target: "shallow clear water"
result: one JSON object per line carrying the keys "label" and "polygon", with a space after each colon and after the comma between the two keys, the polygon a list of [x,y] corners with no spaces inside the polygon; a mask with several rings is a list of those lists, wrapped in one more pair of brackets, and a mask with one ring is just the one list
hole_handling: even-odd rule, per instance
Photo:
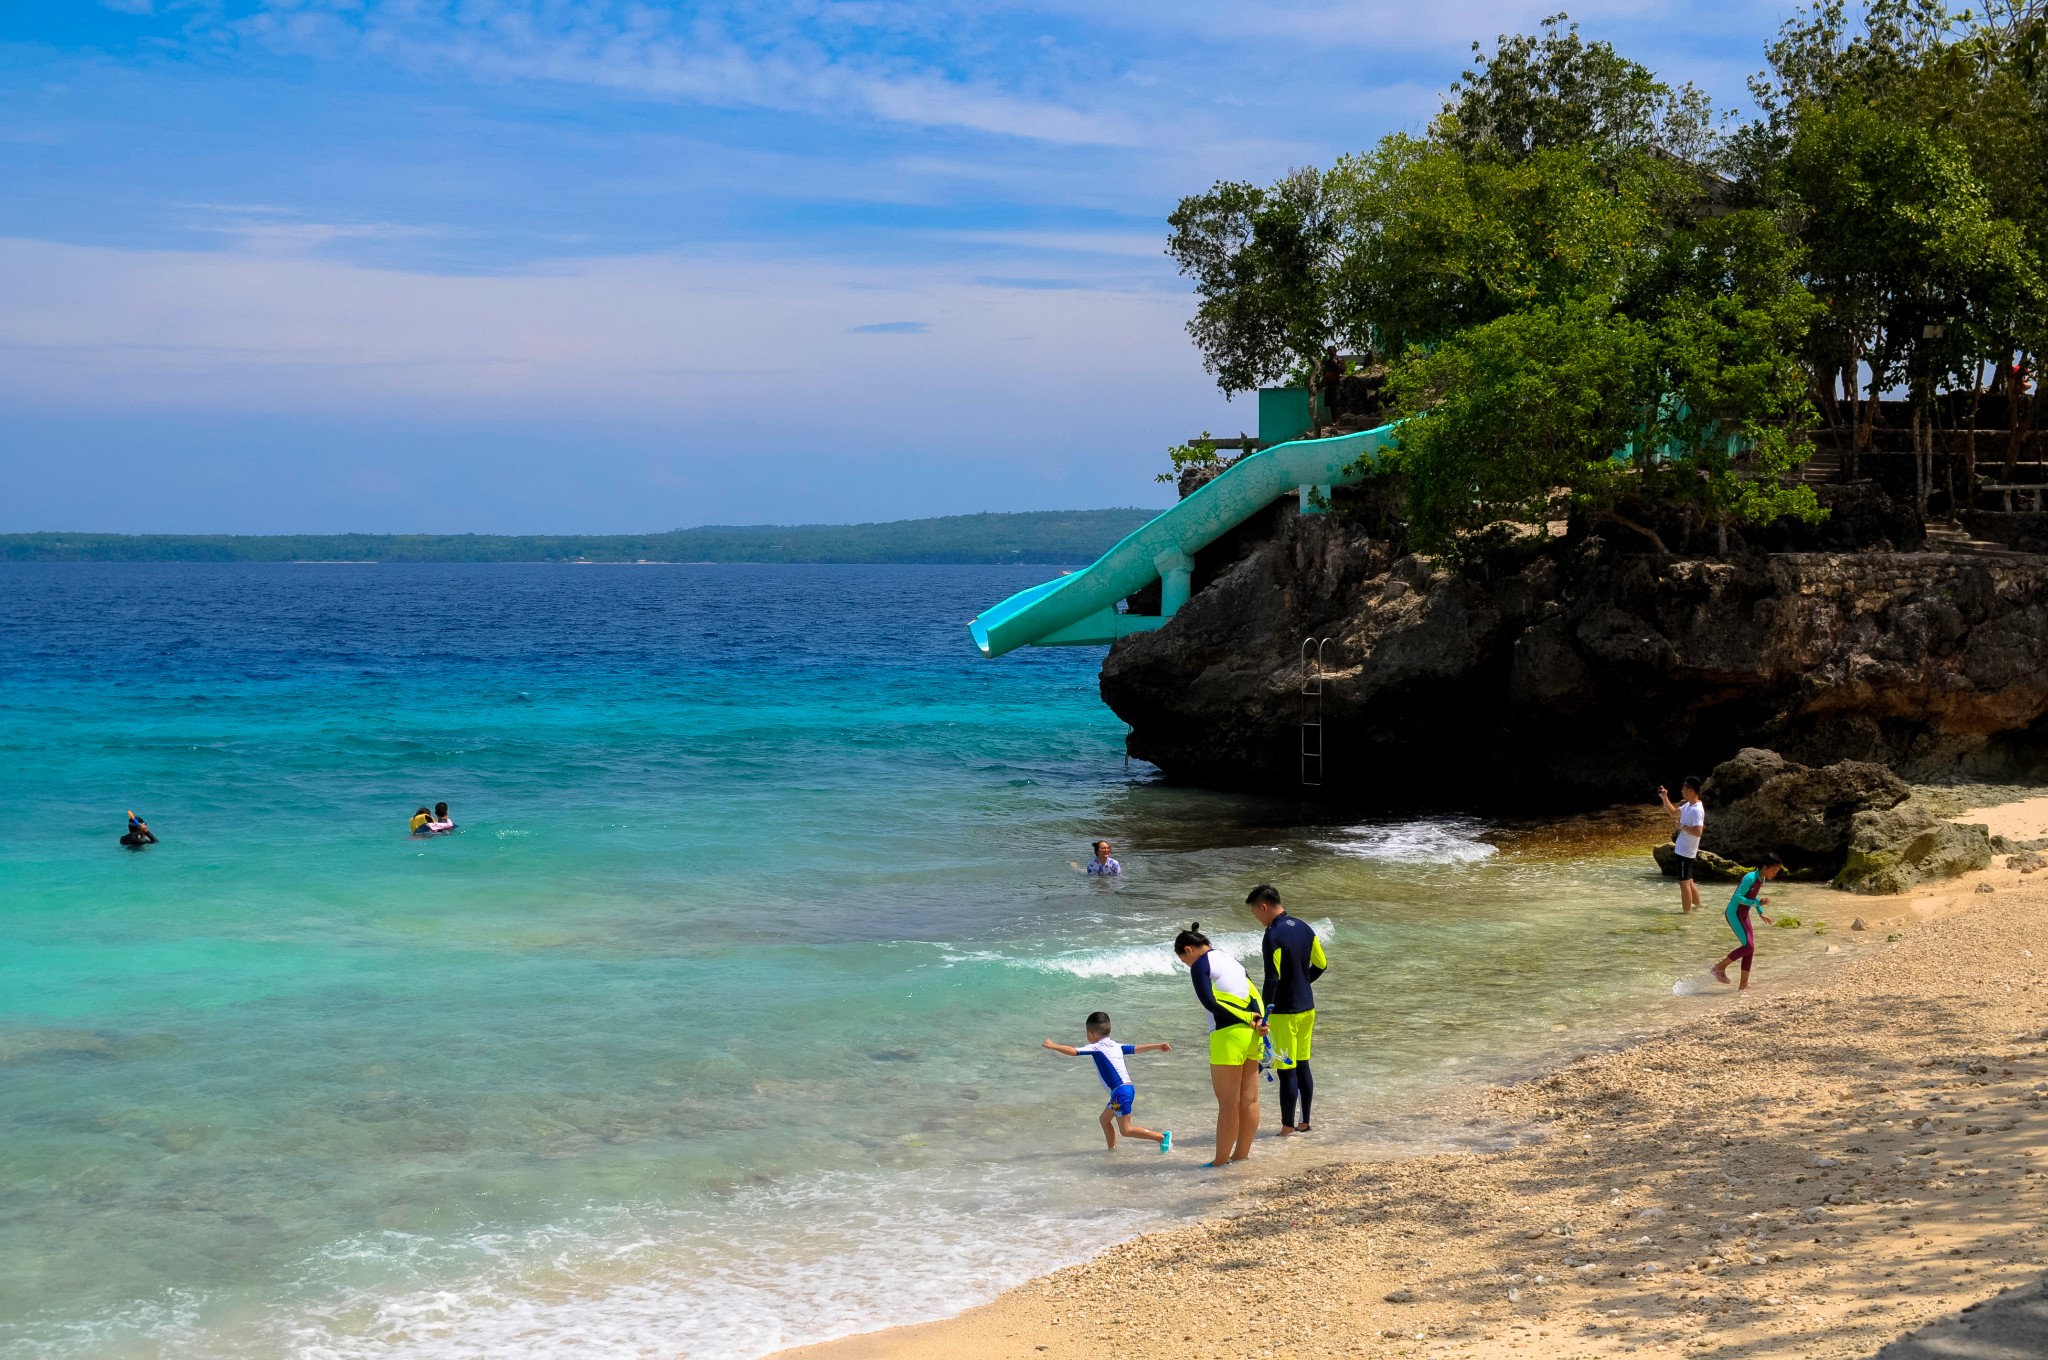
{"label": "shallow clear water", "polygon": [[[1476,822],[1317,826],[1304,807],[1171,789],[1121,758],[1122,725],[1097,700],[1093,648],[978,659],[963,626],[974,610],[1042,577],[1043,568],[11,566],[0,580],[0,1356],[252,1356],[756,1355],[781,1345],[955,1310],[1017,1279],[1206,1203],[1204,1023],[1165,943],[1191,917],[1253,950],[1245,888],[1268,878],[1331,937],[1318,1036],[1319,1126],[1392,1139],[1416,1090],[1637,1016],[1723,948],[1718,919],[1677,919],[1643,855],[1571,859],[1493,852]],[[1172,1040],[1178,1052],[1133,1059],[1141,1121],[1177,1128],[1184,1152],[1100,1154],[1091,1072],[1037,1048],[1103,1007],[1126,1042]],[[1069,869],[1096,833],[1114,839],[1128,877],[1105,885]],[[448,799],[461,832],[423,843],[403,834],[409,812]],[[148,816],[163,844],[132,854],[114,844],[128,807]]]}

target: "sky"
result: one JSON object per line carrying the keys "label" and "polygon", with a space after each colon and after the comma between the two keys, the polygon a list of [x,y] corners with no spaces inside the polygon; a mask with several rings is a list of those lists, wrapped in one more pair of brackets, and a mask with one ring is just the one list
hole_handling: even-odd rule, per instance
{"label": "sky", "polygon": [[[0,0],[0,532],[646,532],[700,524],[848,522],[982,511],[1167,504],[1165,449],[1193,435],[1255,428],[1254,400],[1224,401],[1185,334],[1194,301],[1162,250],[1172,206],[1219,179],[1270,180],[1427,124],[1479,40],[1534,28],[1552,4],[1369,0],[794,0],[780,4],[581,0]],[[1733,106],[1790,4],[1606,1],[1571,11],[1588,34]]]}

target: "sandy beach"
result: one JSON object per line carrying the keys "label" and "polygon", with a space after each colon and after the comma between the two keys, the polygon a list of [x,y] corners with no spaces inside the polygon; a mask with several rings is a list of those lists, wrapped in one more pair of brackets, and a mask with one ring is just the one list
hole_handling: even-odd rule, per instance
{"label": "sandy beach", "polygon": [[[1804,896],[1805,930],[1821,900],[1835,956],[1790,986],[1771,983],[1771,929],[1762,932],[1756,990],[1700,997],[1694,1014],[1627,1048],[1571,1058],[1529,1081],[1484,1092],[1478,1119],[1514,1141],[1505,1151],[1338,1164],[1252,1187],[1221,1217],[1135,1239],[951,1319],[783,1352],[783,1360],[934,1360],[961,1357],[1489,1356],[1575,1357],[1646,1353],[1772,1357],[1865,1357],[1899,1334],[2048,1270],[2048,876],[1995,868],[1900,897]],[[2048,834],[2048,798],[1964,814],[2014,839]],[[905,1279],[916,1276],[916,1243],[905,1242]]]}

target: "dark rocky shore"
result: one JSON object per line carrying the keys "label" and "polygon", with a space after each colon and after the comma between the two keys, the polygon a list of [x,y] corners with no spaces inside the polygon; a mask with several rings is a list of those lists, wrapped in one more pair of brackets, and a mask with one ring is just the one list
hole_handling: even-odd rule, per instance
{"label": "dark rocky shore", "polygon": [[1327,754],[1317,795],[1376,810],[1586,806],[1643,798],[1688,772],[1703,774],[1747,747],[1765,747],[1806,766],[1871,761],[1910,781],[2030,777],[2048,768],[2048,557],[2020,554],[1896,549],[1910,535],[1846,504],[1823,532],[1849,551],[1742,551],[1723,561],[1654,553],[1624,531],[1566,533],[1504,562],[1452,571],[1374,536],[1370,514],[1301,515],[1284,503],[1207,550],[1197,562],[1196,593],[1166,627],[1117,642],[1101,670],[1103,699],[1132,726],[1128,751],[1182,782],[1282,792],[1302,788],[1301,725],[1315,701],[1304,697],[1303,639],[1329,638],[1321,712]]}

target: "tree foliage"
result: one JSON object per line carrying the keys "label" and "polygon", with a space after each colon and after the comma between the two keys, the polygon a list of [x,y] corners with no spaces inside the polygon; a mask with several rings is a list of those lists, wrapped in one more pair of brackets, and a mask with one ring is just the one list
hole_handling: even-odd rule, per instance
{"label": "tree foliage", "polygon": [[1691,83],[1674,90],[1643,66],[1620,56],[1607,42],[1586,42],[1563,13],[1544,19],[1540,35],[1502,35],[1491,55],[1473,43],[1474,68],[1462,73],[1438,122],[1436,136],[1469,159],[1514,162],[1540,152],[1571,149],[1616,159],[1652,149],[1693,160],[1710,148],[1713,120],[1711,101]]}
{"label": "tree foliage", "polygon": [[1185,198],[1169,218],[1168,252],[1195,283],[1199,309],[1189,328],[1208,368],[1226,394],[1251,390],[1303,372],[1325,346],[1332,331],[1328,300],[1333,225],[1325,200],[1321,173],[1298,169],[1266,190],[1244,183],[1220,182],[1206,194]]}
{"label": "tree foliage", "polygon": [[1397,411],[1410,416],[1395,463],[1407,481],[1413,536],[1425,548],[1459,551],[1570,506],[1628,524],[1633,506],[1723,527],[1819,513],[1810,490],[1792,479],[1818,431],[1850,455],[1868,445],[1880,395],[1911,397],[1916,445],[1930,461],[1936,422],[1957,419],[1942,393],[1982,396],[2002,384],[2025,418],[2014,366],[2038,368],[2048,337],[2048,25],[2043,0],[1996,0],[1972,17],[1934,0],[1819,0],[1785,23],[1751,86],[1761,117],[1723,137],[1709,99],[1584,36],[1561,14],[1476,54],[1424,136],[1396,135],[1323,171],[1296,169],[1269,189],[1227,183],[1181,203],[1170,248],[1201,299],[1191,333],[1226,393],[1299,376],[1326,343],[1382,358]]}
{"label": "tree foliage", "polygon": [[[2048,239],[2048,74],[2041,63],[2043,6],[1998,0],[1977,15],[1949,11],[1940,0],[1874,0],[1855,22],[1842,0],[1822,0],[1790,20],[1767,52],[1771,68],[1751,83],[1765,118],[1749,132],[1741,167],[1747,196],[1782,206],[1807,254],[1809,279],[1827,307],[1805,350],[1816,401],[1826,413],[1835,443],[1851,461],[1871,446],[1880,395],[1902,389],[1910,400],[1921,509],[1927,505],[1941,392],[1970,393],[1973,411],[1991,373],[2007,383],[2015,366],[2037,369],[2048,327],[2043,261]],[[2008,395],[2022,425],[2028,416],[2016,387]],[[1974,465],[1975,434],[1963,440]]]}

